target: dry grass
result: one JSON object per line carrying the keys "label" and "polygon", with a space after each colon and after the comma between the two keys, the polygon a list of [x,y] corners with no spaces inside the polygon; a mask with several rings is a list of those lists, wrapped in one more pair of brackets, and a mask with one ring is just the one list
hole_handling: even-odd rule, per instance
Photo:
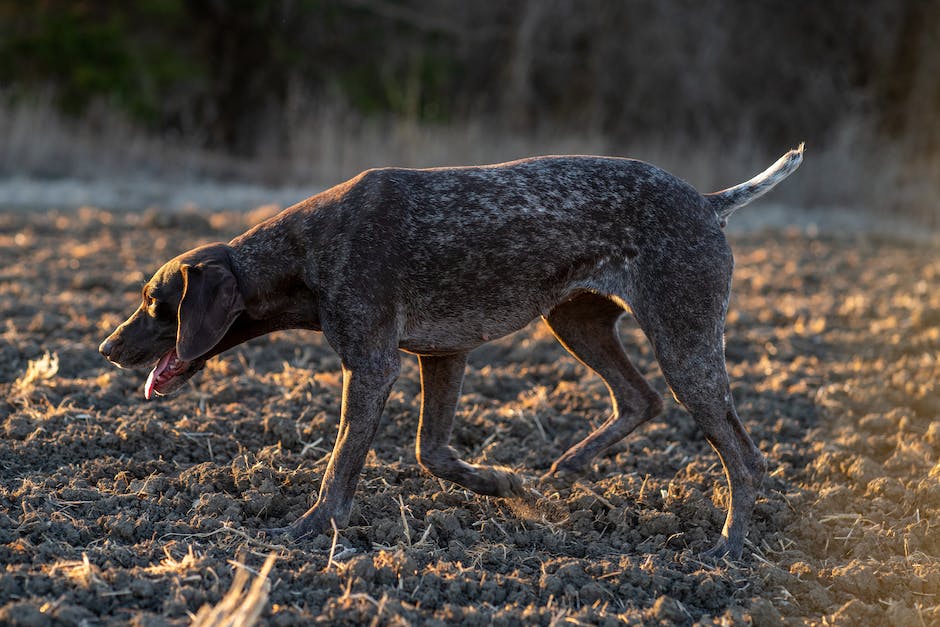
{"label": "dry grass", "polygon": [[14,383],[14,392],[20,395],[27,395],[35,388],[38,383],[51,380],[58,374],[59,368],[59,356],[54,352],[51,353],[47,351],[40,358],[29,361],[26,370]]}
{"label": "dry grass", "polygon": [[193,627],[249,627],[256,624],[266,604],[271,587],[268,577],[276,560],[276,553],[270,553],[259,572],[252,571],[244,563],[244,553],[233,564],[237,570],[229,591],[218,604],[212,607],[206,605],[201,608],[192,621]]}
{"label": "dry grass", "polygon": [[83,552],[81,560],[70,560],[57,562],[49,570],[49,575],[64,574],[73,584],[86,588],[94,586],[106,586],[100,569],[95,565],[91,563],[87,555]]}
{"label": "dry grass", "polygon": [[146,572],[153,575],[159,575],[175,574],[181,576],[185,576],[192,570],[198,568],[201,560],[195,554],[192,546],[190,544],[187,551],[181,559],[177,559],[172,556],[169,545],[163,548],[166,556],[160,563],[147,568]]}
{"label": "dry grass", "polygon": [[[55,112],[48,99],[28,104],[0,104],[0,134],[8,139],[0,145],[0,174],[28,177],[78,178],[128,186],[138,193],[120,195],[120,206],[142,209],[161,200],[159,181],[230,179],[243,183],[323,189],[368,168],[389,165],[412,167],[492,163],[541,154],[609,154],[635,157],[660,165],[703,190],[712,191],[736,184],[757,172],[791,146],[757,147],[750,134],[693,141],[682,137],[638,135],[636,139],[614,140],[598,132],[574,127],[547,128],[527,133],[510,132],[491,120],[481,118],[442,125],[386,116],[364,118],[338,103],[322,103],[285,110],[292,129],[287,143],[275,154],[260,154],[252,159],[242,159],[147,135],[107,109],[96,110],[79,120],[65,120]],[[889,209],[929,224],[939,225],[940,187],[935,176],[937,159],[920,156],[913,162],[905,140],[888,145],[878,139],[864,119],[848,117],[825,146],[808,142],[806,167],[775,194],[776,201],[789,205]],[[102,200],[87,198],[81,202],[114,203],[113,190]],[[246,188],[241,195],[258,193]]]}
{"label": "dry grass", "polygon": [[43,96],[34,101],[23,100],[11,102],[0,94],[0,135],[6,138],[0,147],[0,172],[8,174],[26,174],[47,177],[73,176],[83,178],[117,173],[139,173],[144,170],[157,174],[167,174],[171,168],[183,171],[194,167],[197,173],[221,173],[233,167],[231,160],[184,143],[172,142],[145,134],[122,115],[108,107],[97,106],[78,119],[64,117],[55,108],[51,95]]}

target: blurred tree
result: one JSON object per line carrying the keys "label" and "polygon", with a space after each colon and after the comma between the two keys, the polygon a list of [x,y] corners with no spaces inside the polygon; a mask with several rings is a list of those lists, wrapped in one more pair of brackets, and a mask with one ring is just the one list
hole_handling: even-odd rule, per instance
{"label": "blurred tree", "polygon": [[64,111],[75,113],[81,111],[96,99],[105,99],[144,121],[158,122],[163,112],[160,100],[169,88],[196,78],[206,71],[203,65],[194,62],[184,46],[170,45],[183,30],[185,17],[179,2],[172,0],[148,0],[132,3],[109,0],[70,2],[66,0],[45,0],[41,2],[19,2],[15,0],[0,0],[0,82],[16,96],[35,89],[53,89]]}
{"label": "blurred tree", "polygon": [[940,17],[937,2],[872,0],[844,3],[793,2],[789,0],[698,2],[691,0],[507,0],[503,2],[468,2],[461,0],[113,0],[0,0],[0,83],[10,97],[52,89],[64,111],[75,113],[100,100],[123,110],[153,130],[201,138],[205,145],[249,156],[283,145],[291,132],[283,112],[289,99],[341,101],[366,115],[389,114],[415,120],[483,119],[511,130],[580,129],[622,140],[668,133],[694,140],[728,138],[750,133],[758,143],[778,145],[806,138],[821,143],[849,116],[868,116],[888,135],[937,127],[936,47]]}

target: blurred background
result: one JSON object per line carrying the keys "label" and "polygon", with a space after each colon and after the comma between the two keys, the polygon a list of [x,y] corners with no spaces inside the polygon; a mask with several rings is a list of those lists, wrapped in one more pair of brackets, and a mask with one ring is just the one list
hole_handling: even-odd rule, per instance
{"label": "blurred background", "polygon": [[288,204],[375,165],[423,166],[488,163],[545,153],[600,153],[635,157],[656,163],[707,191],[733,185],[760,171],[789,148],[805,140],[808,152],[802,171],[775,194],[775,201],[940,226],[940,1],[882,0],[847,2],[640,0],[278,0],[35,0],[0,0],[0,206],[95,204],[112,208],[221,204],[230,209],[266,200]]}

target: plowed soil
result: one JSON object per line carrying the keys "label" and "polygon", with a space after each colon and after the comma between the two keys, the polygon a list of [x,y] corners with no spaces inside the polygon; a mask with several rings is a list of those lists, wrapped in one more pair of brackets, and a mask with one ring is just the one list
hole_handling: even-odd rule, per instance
{"label": "plowed soil", "polygon": [[[341,388],[340,362],[317,333],[288,332],[257,339],[217,358],[177,395],[146,403],[142,395],[146,373],[116,370],[96,353],[97,343],[136,307],[140,286],[163,261],[199,243],[229,239],[261,216],[256,213],[121,214],[85,209],[72,212],[0,215],[0,558],[0,624],[182,624],[204,604],[216,604],[231,584],[237,560],[256,570],[272,550],[278,554],[263,620],[272,625],[307,624],[696,624],[939,625],[940,610],[940,255],[934,246],[874,235],[831,236],[795,230],[769,230],[731,237],[738,263],[727,333],[727,354],[737,408],[770,464],[742,561],[715,565],[698,560],[720,534],[728,491],[718,460],[689,416],[671,399],[642,333],[626,318],[620,332],[631,356],[667,399],[667,409],[596,462],[591,472],[569,488],[545,491],[542,508],[480,497],[427,476],[413,458],[420,389],[415,358],[407,357],[364,472],[349,528],[290,546],[273,543],[259,530],[287,524],[312,505],[335,435]],[[603,383],[566,353],[539,323],[472,354],[453,443],[468,460],[509,465],[534,478],[611,411]]]}

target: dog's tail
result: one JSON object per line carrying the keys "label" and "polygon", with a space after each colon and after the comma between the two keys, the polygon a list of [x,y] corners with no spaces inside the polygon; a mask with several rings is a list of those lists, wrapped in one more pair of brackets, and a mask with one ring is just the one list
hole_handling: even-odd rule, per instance
{"label": "dog's tail", "polygon": [[722,227],[726,225],[728,217],[739,208],[744,206],[766,193],[798,168],[803,158],[804,145],[802,142],[798,148],[791,150],[763,172],[748,181],[721,191],[705,195],[706,202],[715,212]]}

